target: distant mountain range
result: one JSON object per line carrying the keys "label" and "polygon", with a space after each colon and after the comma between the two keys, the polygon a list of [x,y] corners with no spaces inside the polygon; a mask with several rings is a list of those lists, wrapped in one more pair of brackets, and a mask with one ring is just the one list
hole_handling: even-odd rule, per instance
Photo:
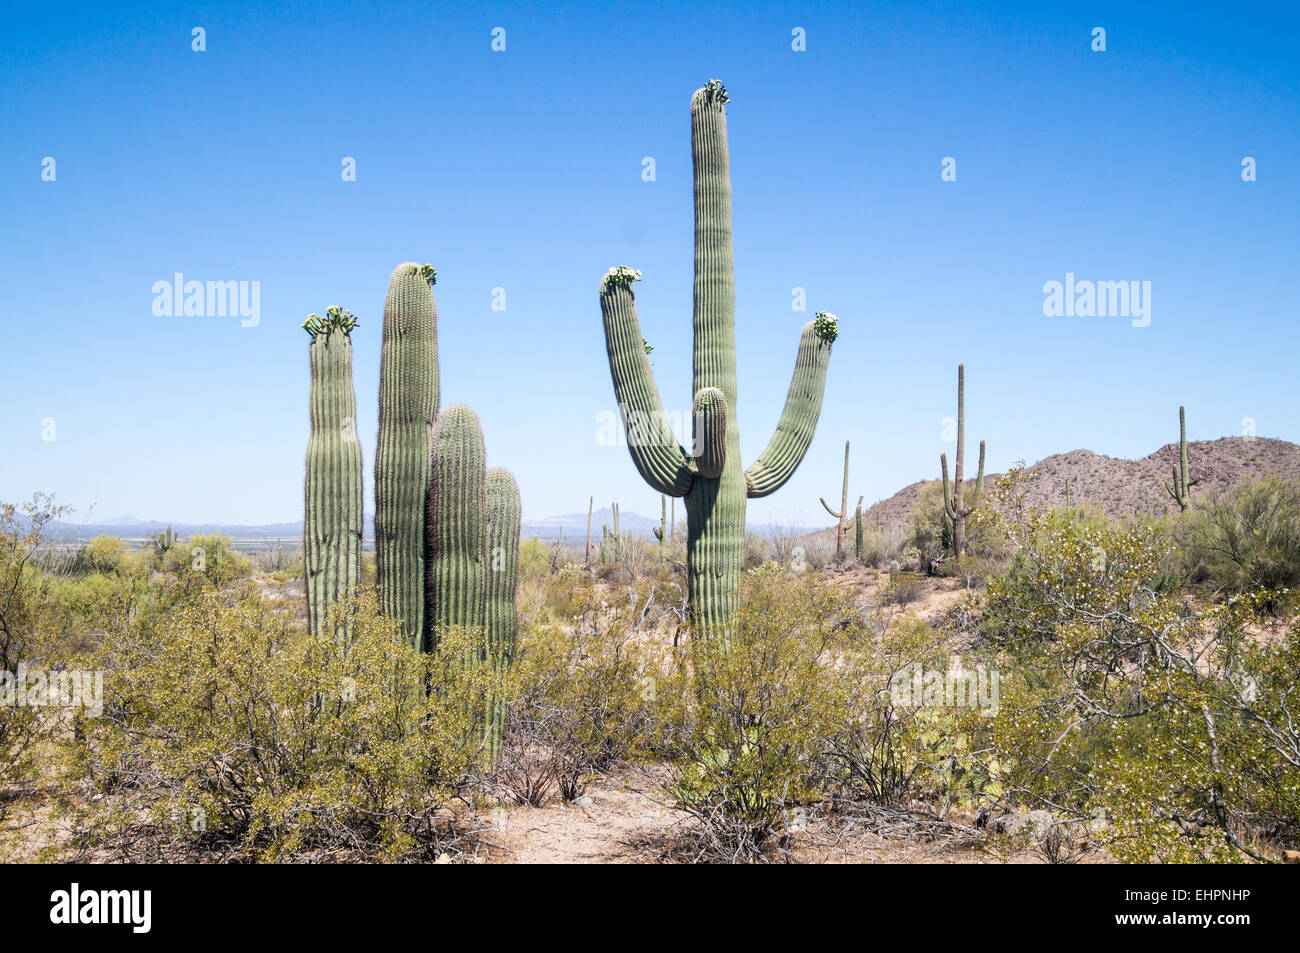
{"label": "distant mountain range", "polygon": [[[223,533],[236,540],[245,539],[297,541],[302,537],[303,521],[254,525],[192,524],[141,519],[133,516],[118,516],[113,518],[84,523],[56,522],[46,529],[49,536],[60,539],[88,539],[101,533],[132,540],[145,539],[166,531],[169,526],[176,533],[184,537],[200,534]],[[520,536],[550,542],[562,539],[568,544],[581,545],[585,543],[588,513],[580,512],[534,520],[523,520]],[[646,517],[620,509],[620,528],[622,532],[650,537],[660,524],[659,519]],[[599,541],[603,524],[613,528],[612,509],[606,507],[592,512],[591,523],[593,540]],[[365,517],[364,536],[367,543],[373,541],[373,514],[367,513]],[[766,525],[750,525],[750,531],[764,533],[771,528]],[[678,512],[679,530],[685,530],[685,512]],[[797,528],[793,532],[797,534],[811,532],[813,528]]]}

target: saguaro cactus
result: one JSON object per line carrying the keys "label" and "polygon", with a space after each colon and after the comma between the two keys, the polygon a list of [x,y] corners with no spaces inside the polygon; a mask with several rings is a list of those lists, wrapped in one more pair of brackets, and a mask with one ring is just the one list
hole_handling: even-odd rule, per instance
{"label": "saguaro cactus", "polygon": [[428,478],[430,435],[440,404],[435,297],[432,290],[437,276],[432,266],[403,263],[392,272],[384,311],[379,403],[379,427],[375,466],[375,532],[377,575],[382,608],[388,615],[401,619],[411,645],[419,647],[424,637],[425,573],[425,494]]}
{"label": "saguaro cactus", "polygon": [[[518,585],[519,545],[521,526],[521,506],[519,489],[514,476],[507,470],[494,468],[487,471],[487,564],[485,610],[486,637],[490,658],[500,669],[509,666],[513,658],[517,627],[516,598]],[[489,705],[485,735],[489,759],[494,762],[499,758],[506,713],[506,699],[492,698]]]}
{"label": "saguaro cactus", "polygon": [[659,543],[661,550],[668,536],[669,528],[668,530],[667,498],[661,494],[661,521],[660,526],[653,528],[653,532]]}
{"label": "saguaro cactus", "polygon": [[[836,560],[844,560],[846,553],[845,546],[847,537],[848,495],[850,443],[846,440],[845,447],[845,456],[840,509],[837,513],[828,505],[823,497],[819,498],[821,503],[830,515],[838,520],[836,540]],[[860,551],[860,539],[858,548]]]}
{"label": "saguaro cactus", "polygon": [[1190,504],[1190,487],[1195,485],[1199,482],[1199,478],[1189,478],[1188,457],[1184,407],[1180,406],[1179,412],[1180,426],[1180,454],[1179,463],[1173,466],[1172,474],[1173,482],[1165,485],[1166,490],[1179,506],[1181,512],[1185,512]]}
{"label": "saguaro cactus", "polygon": [[[328,606],[351,593],[359,581],[362,537],[362,454],[355,424],[356,407],[352,373],[352,347],[350,332],[357,322],[348,311],[331,306],[325,319],[314,313],[302,324],[310,336],[310,431],[306,459],[303,553],[308,626],[311,633],[323,632]],[[174,542],[168,527],[168,546]]]}
{"label": "saguaro cactus", "polygon": [[431,433],[425,517],[425,600],[423,648],[431,652],[436,646],[441,629],[448,626],[479,627],[484,625],[486,590],[487,527],[487,491],[486,454],[481,426],[475,411],[464,405],[451,405],[440,412]]}
{"label": "saguaro cactus", "polygon": [[965,539],[966,519],[977,507],[982,494],[985,458],[985,441],[980,441],[978,473],[973,501],[970,506],[964,505],[963,493],[964,441],[964,364],[958,364],[958,398],[957,445],[953,485],[950,490],[946,454],[941,454],[941,461],[945,516],[951,525],[954,557],[957,566],[965,552]]}
{"label": "saguaro cactus", "polygon": [[863,543],[862,510],[862,503],[863,497],[860,495],[855,511],[855,558],[860,561],[862,559]]}
{"label": "saguaro cactus", "polygon": [[742,469],[738,423],[734,325],[734,276],[730,177],[725,108],[728,98],[722,83],[712,79],[692,97],[691,112],[695,221],[693,389],[694,429],[692,452],[688,454],[673,438],[644,346],[631,285],[641,274],[627,267],[612,268],[600,282],[600,299],[611,375],[633,462],[647,484],[665,495],[684,498],[687,512],[688,594],[697,631],[705,636],[722,632],[734,609],[743,556],[746,500],[779,490],[795,471],[812,439],[821,406],[831,346],[838,332],[836,317],[823,311],[803,328],[784,411],[769,445],[749,469]]}
{"label": "saguaro cactus", "polygon": [[589,567],[591,564],[592,544],[591,539],[592,509],[594,505],[594,496],[589,497],[589,509],[587,521],[586,547],[585,556],[585,565]]}

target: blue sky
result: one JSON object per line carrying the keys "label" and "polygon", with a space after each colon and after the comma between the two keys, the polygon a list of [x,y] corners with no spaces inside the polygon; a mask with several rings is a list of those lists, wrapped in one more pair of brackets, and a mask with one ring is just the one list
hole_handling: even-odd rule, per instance
{"label": "blue sky", "polygon": [[[844,440],[853,440],[852,494],[872,501],[938,471],[943,419],[955,413],[955,364],[967,364],[967,439],[987,439],[990,470],[1080,447],[1115,456],[1141,457],[1177,436],[1177,405],[1186,404],[1191,440],[1237,434],[1252,417],[1260,435],[1300,441],[1296,395],[1300,79],[1295,6],[1097,3],[1071,5],[693,4],[299,5],[11,5],[0,41],[0,280],[5,290],[5,364],[0,376],[0,500],[46,491],[95,516],[256,523],[299,518],[307,427],[307,314],[337,303],[357,313],[355,377],[368,480],[373,461],[382,305],[391,268],[407,259],[436,264],[443,401],[472,404],[483,418],[491,463],[515,470],[531,518],[583,509],[589,495],[649,515],[659,507],[622,448],[598,446],[596,416],[613,405],[596,292],[601,274],[618,263],[643,270],[637,301],[667,408],[690,407],[692,232],[689,96],[710,76],[727,83],[734,197],[740,426],[746,464],[766,445],[785,395],[800,326],[821,308],[841,317],[821,421],[805,463],[782,492],[750,505],[750,520],[826,521],[816,497],[837,497]],[[1070,272],[1082,279],[1151,281],[1151,325],[1137,329],[1124,317],[1044,317],[1042,285]],[[260,324],[242,328],[237,317],[155,317],[152,286],[178,272],[193,280],[260,281]],[[791,288],[807,288],[808,313],[791,310]],[[957,181],[941,182],[941,159],[957,159]],[[1255,157],[1258,181],[1242,182],[1242,157]],[[357,181],[341,181],[342,157],[356,158]],[[191,28],[206,30],[206,52],[191,51]],[[1091,50],[1093,27],[1106,28],[1106,52]],[[490,49],[495,26],[506,28],[506,52]],[[656,158],[656,181],[641,180],[644,156]],[[56,181],[41,181],[45,156],[56,159]],[[806,51],[791,50],[793,28],[806,30]],[[505,288],[506,311],[492,311],[493,288]]]}

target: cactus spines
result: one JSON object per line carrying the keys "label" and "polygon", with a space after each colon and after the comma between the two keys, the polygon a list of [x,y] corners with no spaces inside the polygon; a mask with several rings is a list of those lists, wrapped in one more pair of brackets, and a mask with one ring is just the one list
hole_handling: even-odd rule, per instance
{"label": "cactus spines", "polygon": [[398,266],[391,276],[384,312],[380,378],[378,443],[375,464],[375,538],[378,588],[384,613],[402,620],[407,639],[418,648],[424,639],[425,574],[425,491],[428,481],[430,431],[437,417],[440,404],[434,275],[432,267],[408,262]]}
{"label": "cactus spines", "polygon": [[[850,443],[846,440],[845,447],[845,456],[840,509],[837,513],[826,502],[824,497],[820,498],[820,502],[829,514],[838,520],[836,539],[836,560],[843,560],[846,555],[845,547],[847,538],[848,494]],[[859,538],[860,536],[860,506],[859,508]],[[860,550],[860,539],[857,548]]]}
{"label": "cactus spines", "polygon": [[[357,323],[348,311],[330,307],[325,318],[313,314],[304,325],[310,334],[310,431],[306,459],[303,553],[308,626],[312,633],[323,632],[328,606],[351,593],[359,582],[362,533],[362,454],[355,424],[356,407],[352,371],[352,345],[349,332]],[[174,543],[169,526],[167,536],[168,549]]]}
{"label": "cactus spines", "polygon": [[441,629],[451,626],[480,627],[484,624],[486,582],[487,496],[486,455],[481,425],[475,412],[465,405],[451,405],[440,412],[431,431],[425,517],[425,601],[423,646],[427,652],[435,649]]}
{"label": "cactus spines", "polygon": [[863,546],[862,507],[863,497],[860,495],[855,512],[855,557],[859,562],[862,558]]}
{"label": "cactus spines", "polygon": [[1188,448],[1186,436],[1185,415],[1185,408],[1181,405],[1179,410],[1180,428],[1180,453],[1179,462],[1173,466],[1172,473],[1173,483],[1165,485],[1166,490],[1180,508],[1180,512],[1185,512],[1190,504],[1190,487],[1195,485],[1199,482],[1199,478],[1189,478],[1188,459]]}
{"label": "cactus spines", "polygon": [[958,399],[957,444],[953,485],[949,486],[946,454],[941,454],[941,462],[945,516],[951,525],[955,564],[960,565],[960,561],[965,552],[965,539],[966,519],[978,506],[982,495],[985,459],[985,442],[981,439],[977,479],[973,500],[970,506],[964,505],[963,496],[964,436],[964,364],[958,364]]}
{"label": "cactus spines", "polygon": [[693,409],[697,410],[696,439],[690,455],[673,439],[644,346],[631,285],[641,274],[626,267],[611,269],[601,281],[600,298],[611,377],[634,466],[652,488],[670,497],[684,497],[687,514],[688,593],[696,631],[703,636],[722,633],[733,611],[742,564],[746,499],[771,494],[788,480],[801,461],[812,436],[823,397],[826,370],[837,322],[825,312],[804,327],[785,408],[770,445],[747,471],[741,465],[737,414],[731,190],[725,108],[728,99],[724,85],[713,79],[693,95],[691,106],[695,223],[693,343]]}
{"label": "cactus spines", "polygon": [[[495,468],[487,470],[487,547],[488,559],[485,594],[485,630],[489,660],[500,670],[509,666],[513,658],[517,628],[516,597],[518,584],[519,548],[521,524],[521,506],[519,489],[514,476],[507,470]],[[506,712],[506,699],[498,697],[489,701],[485,734],[488,759],[493,763],[499,759]]]}

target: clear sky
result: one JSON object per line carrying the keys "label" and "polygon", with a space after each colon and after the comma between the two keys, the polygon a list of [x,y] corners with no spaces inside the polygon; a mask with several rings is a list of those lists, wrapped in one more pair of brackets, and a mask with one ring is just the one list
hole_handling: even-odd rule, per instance
{"label": "clear sky", "polygon": [[[844,440],[853,441],[852,495],[874,500],[938,471],[943,418],[955,414],[955,364],[967,364],[967,439],[987,439],[989,470],[1077,448],[1136,458],[1177,437],[1177,405],[1186,404],[1190,440],[1238,434],[1248,416],[1262,435],[1300,441],[1296,388],[1300,181],[1300,15],[1295,4],[675,4],[312,4],[9,4],[0,41],[0,275],[4,293],[0,420],[0,501],[44,491],[98,517],[253,523],[299,519],[307,427],[307,314],[337,303],[357,313],[355,377],[368,483],[373,462],[382,307],[391,268],[408,259],[436,265],[443,402],[472,404],[485,424],[490,462],[516,471],[530,518],[583,510],[589,495],[653,516],[659,501],[637,476],[624,448],[598,445],[596,415],[613,407],[597,294],[600,275],[617,263],[643,270],[637,301],[662,395],[670,411],[690,407],[692,250],[689,96],[711,76],[727,83],[734,202],[740,431],[746,465],[765,446],[781,410],[800,326],[821,308],[840,316],[821,421],[807,459],[783,491],[750,505],[751,521],[827,522],[816,497],[838,498]],[[260,282],[260,323],[243,328],[238,317],[155,316],[153,285],[180,272],[190,280]],[[1045,317],[1043,285],[1077,279],[1151,282],[1149,327],[1122,317]],[[808,312],[792,311],[792,288],[806,288]],[[356,182],[342,181],[343,157],[356,159]],[[943,158],[956,159],[956,181],[941,181]],[[1257,181],[1241,180],[1245,156],[1256,159]],[[192,28],[205,29],[206,51],[192,51]],[[506,51],[492,51],[493,28],[505,28]],[[1091,49],[1096,26],[1106,29],[1104,53]],[[44,157],[55,158],[55,181],[42,181]],[[655,158],[655,181],[642,180],[645,156]],[[492,310],[495,288],[505,289],[506,311]],[[794,28],[805,30],[806,50],[792,50]]]}

